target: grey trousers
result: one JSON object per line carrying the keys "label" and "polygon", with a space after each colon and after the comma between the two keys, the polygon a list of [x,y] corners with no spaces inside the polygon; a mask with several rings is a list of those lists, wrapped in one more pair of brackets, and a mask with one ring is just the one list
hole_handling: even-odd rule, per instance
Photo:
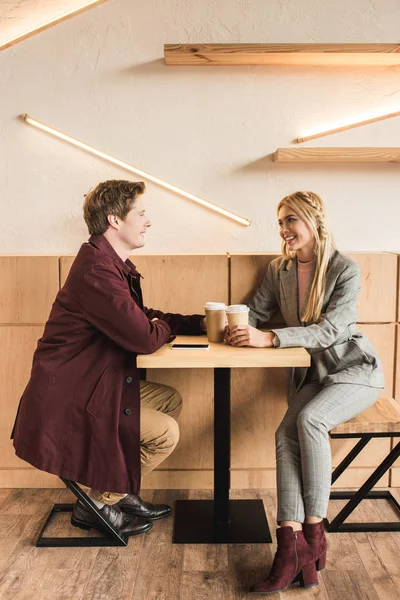
{"label": "grey trousers", "polygon": [[336,426],[352,418],[374,404],[383,390],[362,385],[342,383],[334,384],[325,387],[316,382],[306,384],[289,399],[289,407],[276,433],[277,484],[278,504],[278,523],[285,521],[304,522],[306,516],[326,517],[331,485],[332,458],[328,432]]}

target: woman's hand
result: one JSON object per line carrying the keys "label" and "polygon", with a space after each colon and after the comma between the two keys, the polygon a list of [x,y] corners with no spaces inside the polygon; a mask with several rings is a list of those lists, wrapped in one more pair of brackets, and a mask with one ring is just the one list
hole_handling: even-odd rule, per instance
{"label": "woman's hand", "polygon": [[230,345],[240,347],[240,346],[263,347],[273,347],[274,332],[263,332],[249,325],[237,325],[230,330],[226,327],[225,332],[225,342]]}

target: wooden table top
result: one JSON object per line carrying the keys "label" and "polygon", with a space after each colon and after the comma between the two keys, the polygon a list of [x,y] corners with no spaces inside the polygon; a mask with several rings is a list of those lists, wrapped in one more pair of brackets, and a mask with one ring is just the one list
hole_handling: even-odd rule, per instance
{"label": "wooden table top", "polygon": [[[304,348],[267,348],[233,347],[223,343],[210,343],[210,348],[206,350],[194,349],[171,349],[171,344],[166,344],[153,354],[137,356],[137,368],[199,368],[230,367],[234,368],[247,367],[306,367],[310,365],[310,356]],[[187,343],[191,344],[208,343],[207,336],[178,336],[172,343]]]}

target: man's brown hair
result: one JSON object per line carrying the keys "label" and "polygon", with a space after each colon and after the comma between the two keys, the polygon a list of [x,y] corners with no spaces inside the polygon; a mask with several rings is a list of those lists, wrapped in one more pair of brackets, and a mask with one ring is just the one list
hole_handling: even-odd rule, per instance
{"label": "man's brown hair", "polygon": [[115,215],[122,219],[125,218],[135,203],[137,197],[145,191],[145,182],[134,182],[123,180],[109,180],[99,184],[85,196],[83,209],[84,219],[87,225],[90,235],[97,235],[104,234],[109,226],[108,215]]}

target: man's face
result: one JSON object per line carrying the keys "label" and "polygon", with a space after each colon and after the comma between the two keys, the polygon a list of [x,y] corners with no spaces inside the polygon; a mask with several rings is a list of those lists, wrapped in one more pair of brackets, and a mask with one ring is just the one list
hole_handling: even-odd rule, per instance
{"label": "man's face", "polygon": [[134,205],[127,215],[123,220],[119,220],[119,237],[127,246],[131,250],[144,246],[145,242],[144,238],[147,228],[151,226],[151,222],[145,213],[145,200],[142,194],[137,199]]}

